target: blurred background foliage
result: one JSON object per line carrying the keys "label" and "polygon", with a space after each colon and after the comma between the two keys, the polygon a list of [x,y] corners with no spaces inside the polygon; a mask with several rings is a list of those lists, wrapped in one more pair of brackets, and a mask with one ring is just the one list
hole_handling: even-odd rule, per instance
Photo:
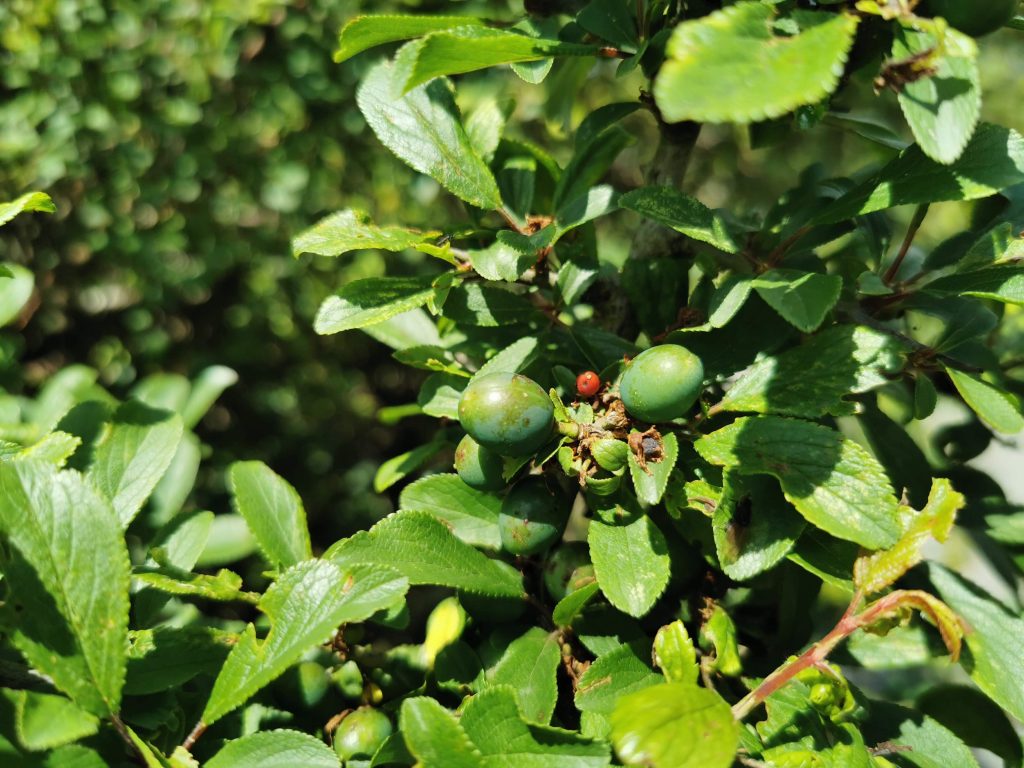
{"label": "blurred background foliage", "polygon": [[[99,384],[122,397],[146,375],[170,371],[190,377],[211,364],[237,370],[240,384],[228,390],[197,428],[209,453],[193,497],[196,506],[221,510],[226,504],[223,469],[235,459],[262,459],[296,486],[306,501],[315,540],[321,547],[391,511],[391,500],[372,494],[373,473],[381,461],[423,442],[434,421],[409,417],[393,427],[377,419],[380,408],[414,402],[421,378],[393,361],[388,348],[361,334],[317,337],[311,321],[323,297],[349,279],[384,274],[384,255],[367,251],[347,261],[291,257],[289,239],[327,213],[343,207],[362,208],[376,221],[432,227],[445,207],[459,204],[380,148],[353,104],[360,75],[384,53],[373,50],[340,67],[330,59],[342,21],[360,12],[406,11],[475,14],[498,20],[516,18],[520,2],[331,0],[7,0],[0,10],[0,200],[34,189],[46,190],[59,205],[56,217],[22,217],[0,234],[0,258],[25,264],[37,274],[37,296],[14,329],[3,332],[0,383],[11,393],[32,393],[60,369],[76,362],[96,369]],[[782,126],[704,126],[685,190],[741,218],[762,213],[818,158],[828,157],[824,175],[848,174],[893,152],[838,124],[821,124],[812,109]],[[573,128],[595,107],[635,95],[643,82],[638,72],[617,77],[615,61],[597,65],[572,59],[560,62],[542,86],[527,85],[508,72],[487,71],[461,78],[459,97],[465,109],[491,98],[509,115],[513,138],[531,141],[565,161]],[[984,119],[1024,129],[1017,98],[1024,71],[1018,38],[1006,31],[983,41]],[[636,137],[611,170],[612,182],[622,190],[639,184],[655,143],[652,116],[638,113],[624,123]],[[870,78],[844,91],[842,107],[882,124],[902,125],[893,93],[875,94]],[[637,220],[622,212],[603,221],[599,230],[601,259],[622,261]],[[969,209],[936,205],[918,243],[924,251],[965,226]],[[390,274],[420,269],[424,255],[388,255]],[[881,57],[881,51],[867,48],[856,55]],[[552,3],[527,2],[534,11]]]}

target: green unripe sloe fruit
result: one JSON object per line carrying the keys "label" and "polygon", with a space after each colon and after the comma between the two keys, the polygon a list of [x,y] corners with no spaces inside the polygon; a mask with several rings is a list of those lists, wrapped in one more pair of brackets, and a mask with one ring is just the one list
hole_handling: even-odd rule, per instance
{"label": "green unripe sloe fruit", "polygon": [[555,601],[560,601],[572,591],[569,582],[574,571],[581,566],[591,564],[588,546],[582,542],[568,542],[554,549],[545,562],[543,574],[544,583],[548,592]]}
{"label": "green unripe sloe fruit", "polygon": [[474,489],[485,491],[500,490],[507,485],[503,477],[503,460],[501,456],[477,443],[471,436],[465,435],[456,447],[454,466],[461,480]]}
{"label": "green unripe sloe fruit", "polygon": [[668,421],[685,415],[697,399],[704,377],[703,366],[700,359],[684,347],[672,344],[665,344],[650,348],[639,354],[628,364],[620,383],[620,397],[628,412],[635,418],[651,423]]}
{"label": "green unripe sloe fruit", "polygon": [[1018,10],[1020,0],[924,0],[919,11],[921,15],[942,17],[953,27],[974,37],[980,37],[996,31],[1008,22]]}
{"label": "green unripe sloe fruit", "polygon": [[463,427],[478,444],[502,456],[522,457],[530,455],[541,447],[551,435],[554,423],[552,402],[542,387],[526,376],[509,373],[494,373],[485,375],[473,381],[462,394],[458,407],[459,419]]}
{"label": "green unripe sloe fruit", "polygon": [[344,761],[356,758],[370,759],[393,732],[391,721],[384,713],[369,707],[360,707],[344,718],[334,734],[334,750]]}
{"label": "green unripe sloe fruit", "polygon": [[571,502],[559,492],[552,491],[544,480],[538,477],[529,477],[514,485],[503,501],[498,520],[500,538],[505,551],[515,555],[527,555],[539,553],[551,546],[560,538],[566,526],[571,509]]}

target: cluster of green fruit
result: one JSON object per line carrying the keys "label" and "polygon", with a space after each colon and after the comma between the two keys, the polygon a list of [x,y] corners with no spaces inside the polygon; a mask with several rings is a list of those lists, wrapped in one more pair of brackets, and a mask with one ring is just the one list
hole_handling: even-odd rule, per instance
{"label": "cluster of green fruit", "polygon": [[[456,449],[455,468],[463,482],[477,490],[500,491],[508,485],[506,459],[524,459],[533,455],[550,442],[556,431],[555,401],[538,383],[521,374],[503,372],[486,374],[473,380],[463,393],[458,406],[459,421],[467,433]],[[685,416],[697,400],[704,378],[702,362],[685,347],[666,343],[644,351],[627,363],[618,384],[618,395],[603,400],[605,408],[619,400],[632,419],[649,424],[663,423]],[[498,523],[503,549],[514,555],[533,555],[547,550],[563,535],[574,499],[540,475],[531,475],[515,483],[504,497]],[[600,377],[588,371],[576,379],[579,394],[593,397],[600,389]]]}

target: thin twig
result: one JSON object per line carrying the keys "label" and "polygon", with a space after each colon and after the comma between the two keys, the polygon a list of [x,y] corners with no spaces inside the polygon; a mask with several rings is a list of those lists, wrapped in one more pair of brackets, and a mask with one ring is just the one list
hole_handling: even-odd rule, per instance
{"label": "thin twig", "polygon": [[890,285],[897,275],[918,231],[923,223],[929,209],[929,204],[925,203],[920,205],[916,208],[912,219],[899,252],[896,258],[890,266],[883,277],[883,281],[886,285]]}
{"label": "thin twig", "polygon": [[187,751],[191,751],[191,749],[199,738],[201,737],[207,728],[207,724],[201,720],[197,722],[195,726],[182,743],[182,747]]}
{"label": "thin twig", "polygon": [[768,269],[776,266],[784,257],[788,251],[812,229],[812,225],[804,225],[784,240],[769,253],[763,263],[764,267]]}
{"label": "thin twig", "polygon": [[529,234],[528,230],[523,227],[517,220],[514,214],[509,209],[504,206],[501,206],[495,210],[504,219],[508,226],[520,234],[525,235]]}

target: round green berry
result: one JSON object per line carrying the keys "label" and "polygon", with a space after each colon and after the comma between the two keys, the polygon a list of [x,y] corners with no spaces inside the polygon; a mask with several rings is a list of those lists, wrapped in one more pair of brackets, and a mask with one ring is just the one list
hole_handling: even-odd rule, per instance
{"label": "round green berry", "polygon": [[699,358],[684,347],[673,344],[664,344],[646,350],[635,357],[627,366],[620,383],[620,397],[630,415],[645,422],[654,423],[669,421],[685,415],[696,401],[701,389],[704,375],[703,366]]}

